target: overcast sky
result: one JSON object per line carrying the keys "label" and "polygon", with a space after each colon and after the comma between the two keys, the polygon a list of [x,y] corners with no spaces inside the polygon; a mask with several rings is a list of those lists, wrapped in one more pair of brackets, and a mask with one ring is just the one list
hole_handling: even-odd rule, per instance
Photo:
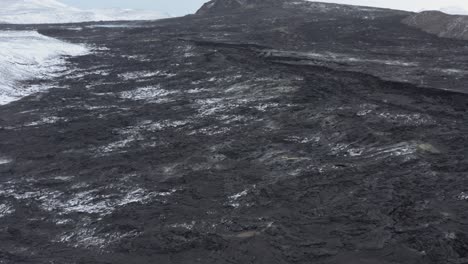
{"label": "overcast sky", "polygon": [[[166,12],[172,15],[177,16],[193,13],[207,0],[62,0],[62,2],[78,7],[85,8],[104,8],[115,7],[141,9],[151,9]],[[383,7],[415,11],[426,10],[432,9],[436,10],[447,7],[454,7],[460,9],[461,11],[468,10],[468,0],[323,0],[320,2],[327,2],[352,4]]]}

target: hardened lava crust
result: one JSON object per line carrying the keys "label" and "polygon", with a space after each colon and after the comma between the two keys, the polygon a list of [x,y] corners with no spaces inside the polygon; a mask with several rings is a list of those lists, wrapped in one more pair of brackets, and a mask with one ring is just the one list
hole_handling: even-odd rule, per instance
{"label": "hardened lava crust", "polygon": [[195,15],[158,21],[40,25],[3,25],[0,29],[35,30],[47,36],[89,47],[93,51],[86,55],[67,58],[67,69],[55,78],[30,80],[23,85],[47,86],[52,88],[0,107],[0,263],[5,264],[110,264],[226,264],[230,263],[277,264],[423,264],[468,263],[468,87],[468,46],[466,41],[440,38],[408,26],[401,21],[414,14],[395,10],[295,1],[216,0],[208,3]]}

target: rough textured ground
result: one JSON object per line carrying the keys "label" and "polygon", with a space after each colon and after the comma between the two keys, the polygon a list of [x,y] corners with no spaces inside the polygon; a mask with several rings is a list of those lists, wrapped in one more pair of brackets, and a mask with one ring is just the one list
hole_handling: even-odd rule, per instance
{"label": "rough textured ground", "polygon": [[0,263],[217,263],[274,263],[413,264],[468,263],[468,114],[468,97],[465,86],[468,56],[466,42],[438,38],[400,23],[408,14],[396,11],[299,2],[287,2],[280,6],[213,12],[202,15],[145,23],[92,24],[18,27],[8,26],[17,29],[38,29],[42,34],[93,47],[93,54],[69,59],[69,69],[63,77],[50,80],[31,80],[30,85],[47,85],[55,87],[46,93],[36,94],[0,108]]}

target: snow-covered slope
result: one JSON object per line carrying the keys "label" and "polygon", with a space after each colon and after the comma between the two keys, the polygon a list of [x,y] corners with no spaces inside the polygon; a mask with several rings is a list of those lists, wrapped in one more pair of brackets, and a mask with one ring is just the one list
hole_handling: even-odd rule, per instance
{"label": "snow-covered slope", "polygon": [[42,35],[34,31],[0,31],[0,105],[14,101],[31,94],[47,88],[48,87],[27,87],[20,84],[19,81],[37,78],[44,78],[62,69],[63,71],[65,62],[63,56],[74,56],[83,55],[89,52],[86,47],[74,44],[68,43]]}
{"label": "snow-covered slope", "polygon": [[3,22],[17,24],[31,24],[54,23],[67,23],[91,21],[104,21],[127,20],[150,20],[163,18],[168,16],[155,11],[120,9],[104,9],[84,10],[69,6],[55,0],[0,0],[0,21]]}

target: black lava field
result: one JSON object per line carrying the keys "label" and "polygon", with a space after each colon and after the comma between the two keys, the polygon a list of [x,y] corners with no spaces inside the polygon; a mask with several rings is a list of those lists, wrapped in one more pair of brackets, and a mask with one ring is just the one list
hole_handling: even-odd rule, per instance
{"label": "black lava field", "polygon": [[156,21],[13,26],[4,24],[0,29],[31,30],[65,41],[94,47],[91,54],[66,59],[68,68],[61,76],[48,80],[30,80],[27,84],[52,86],[49,90],[0,107],[0,263],[5,264],[234,264],[425,264],[468,264],[468,45],[466,41],[440,38],[401,23],[411,12],[296,1],[276,0],[277,4],[208,10],[193,15]]}

